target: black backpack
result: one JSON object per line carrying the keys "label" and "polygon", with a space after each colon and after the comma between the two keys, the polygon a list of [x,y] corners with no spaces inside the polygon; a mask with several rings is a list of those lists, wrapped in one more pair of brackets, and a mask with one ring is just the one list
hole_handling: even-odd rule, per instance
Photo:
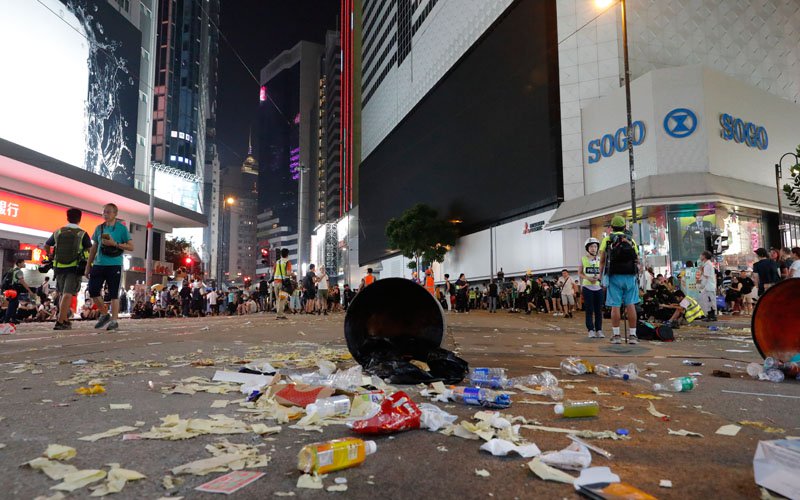
{"label": "black backpack", "polygon": [[637,274],[637,261],[638,257],[630,236],[626,233],[612,233],[609,243],[609,275],[633,275]]}
{"label": "black backpack", "polygon": [[14,288],[13,284],[13,280],[14,274],[18,269],[17,267],[13,267],[13,268],[3,275],[2,284],[2,291],[13,289]]}

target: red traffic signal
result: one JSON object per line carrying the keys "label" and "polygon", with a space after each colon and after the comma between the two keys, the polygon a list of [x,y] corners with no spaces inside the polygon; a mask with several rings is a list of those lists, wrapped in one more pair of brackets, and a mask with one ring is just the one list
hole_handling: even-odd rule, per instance
{"label": "red traffic signal", "polygon": [[186,257],[185,260],[184,260],[187,265],[191,265],[192,263],[192,259],[190,257]]}

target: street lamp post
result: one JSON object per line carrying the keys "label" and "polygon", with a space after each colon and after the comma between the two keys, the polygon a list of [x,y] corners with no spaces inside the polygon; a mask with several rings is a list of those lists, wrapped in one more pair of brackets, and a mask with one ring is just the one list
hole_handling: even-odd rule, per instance
{"label": "street lamp post", "polygon": [[788,228],[784,221],[782,206],[782,202],[780,182],[782,175],[782,162],[787,156],[794,157],[796,166],[800,162],[800,158],[795,153],[789,152],[781,156],[779,162],[775,164],[776,189],[778,210],[779,222],[779,230],[781,243],[781,247],[786,247],[790,246],[785,235],[786,235]]}
{"label": "street lamp post", "polygon": [[[627,27],[627,17],[626,0],[620,0],[623,47],[624,81],[626,104],[627,147],[628,151],[631,202],[632,218],[632,223],[637,223],[636,188],[635,186],[636,180],[633,145],[634,137],[634,130],[632,124],[632,106],[631,101],[630,78]],[[642,244],[641,237],[641,223],[640,226],[640,245]]]}

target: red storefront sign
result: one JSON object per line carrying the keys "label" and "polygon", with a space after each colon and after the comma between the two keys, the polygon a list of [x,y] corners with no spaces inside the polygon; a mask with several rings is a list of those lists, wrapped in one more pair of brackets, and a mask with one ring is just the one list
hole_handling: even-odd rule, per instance
{"label": "red storefront sign", "polygon": [[[44,231],[54,231],[66,224],[66,211],[68,207],[34,199],[0,190],[0,223]],[[96,226],[103,223],[103,217],[90,213],[84,212],[82,218],[80,226],[91,234]]]}

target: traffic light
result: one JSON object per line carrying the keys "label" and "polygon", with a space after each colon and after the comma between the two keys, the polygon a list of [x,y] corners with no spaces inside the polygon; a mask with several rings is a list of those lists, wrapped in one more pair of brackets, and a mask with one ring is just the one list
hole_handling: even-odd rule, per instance
{"label": "traffic light", "polygon": [[269,264],[269,249],[267,248],[261,248],[261,262],[264,266]]}
{"label": "traffic light", "polygon": [[186,257],[184,260],[185,264],[188,266],[190,266],[192,264],[192,260],[191,257]]}

